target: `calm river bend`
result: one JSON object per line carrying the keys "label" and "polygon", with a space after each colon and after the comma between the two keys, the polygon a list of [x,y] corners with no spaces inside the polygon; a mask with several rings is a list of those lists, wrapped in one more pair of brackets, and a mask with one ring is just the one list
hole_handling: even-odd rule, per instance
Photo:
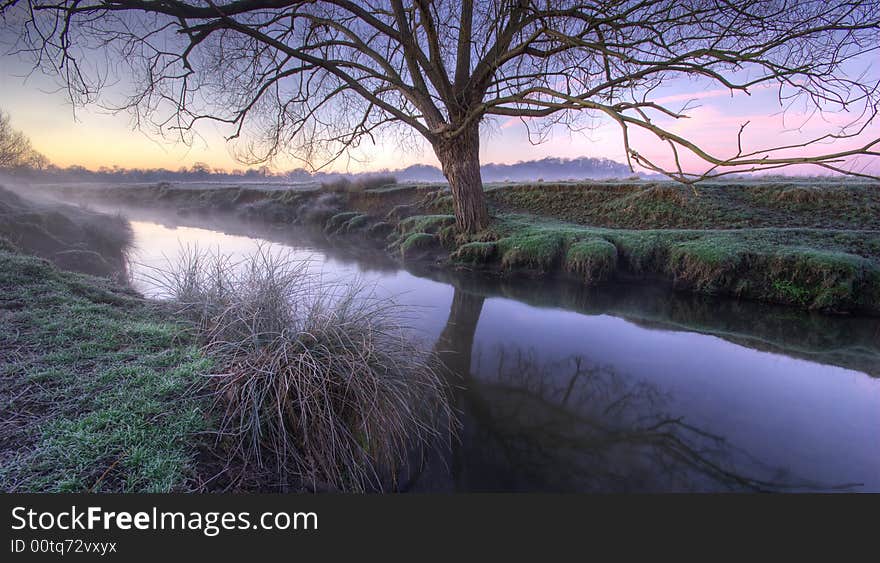
{"label": "calm river bend", "polygon": [[409,325],[460,375],[455,401],[463,424],[453,447],[431,454],[406,484],[407,491],[649,491],[808,490],[880,491],[880,319],[827,316],[760,304],[682,294],[656,287],[629,285],[590,289],[562,282],[509,280],[434,271],[407,271],[378,253],[335,244],[289,227],[280,229],[202,218],[169,218],[150,211],[124,209],[132,221],[136,239],[131,276],[144,294],[156,296],[156,289],[143,276],[145,269],[177,254],[181,244],[220,249],[225,253],[249,253],[260,243],[291,250],[328,280],[362,279],[412,309]]}

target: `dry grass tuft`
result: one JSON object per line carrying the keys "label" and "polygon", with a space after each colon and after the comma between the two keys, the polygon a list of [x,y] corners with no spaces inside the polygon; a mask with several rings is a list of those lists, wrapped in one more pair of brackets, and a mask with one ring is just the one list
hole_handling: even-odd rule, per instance
{"label": "dry grass tuft", "polygon": [[411,453],[438,442],[441,421],[452,420],[442,380],[432,356],[407,336],[401,323],[404,311],[390,300],[379,298],[363,284],[325,285],[306,273],[306,264],[263,247],[251,257],[237,262],[227,255],[206,253],[193,249],[185,250],[173,268],[155,272],[157,277],[205,341],[205,349],[221,369],[213,378],[216,401],[221,415],[221,437],[245,469],[277,471],[279,475],[294,474],[305,481],[340,490],[363,491],[380,489],[399,475]]}

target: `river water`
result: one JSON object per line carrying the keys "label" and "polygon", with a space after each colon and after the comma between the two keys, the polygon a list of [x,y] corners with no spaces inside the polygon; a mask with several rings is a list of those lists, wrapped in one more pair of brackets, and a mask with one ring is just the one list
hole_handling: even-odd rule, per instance
{"label": "river water", "polygon": [[835,317],[752,303],[683,294],[653,286],[627,285],[590,289],[564,282],[495,279],[483,276],[403,269],[380,253],[328,241],[290,227],[276,229],[214,219],[168,218],[142,211],[123,210],[131,218],[136,240],[131,269],[136,284],[145,294],[161,296],[145,274],[189,244],[244,256],[261,244],[293,252],[329,281],[362,279],[409,308],[413,334],[435,349],[457,374],[455,402],[462,424],[453,446],[430,452],[403,486],[414,491],[646,491],[813,490],[880,491],[880,319]]}

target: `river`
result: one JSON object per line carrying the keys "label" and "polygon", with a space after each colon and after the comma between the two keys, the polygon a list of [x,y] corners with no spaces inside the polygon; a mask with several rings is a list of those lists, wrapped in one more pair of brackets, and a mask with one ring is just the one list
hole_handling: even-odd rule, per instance
{"label": "river", "polygon": [[122,210],[131,218],[136,240],[131,269],[136,286],[146,294],[161,298],[161,292],[143,275],[187,245],[221,249],[224,253],[247,254],[261,244],[292,252],[328,281],[360,279],[408,307],[412,333],[438,352],[457,375],[455,401],[462,425],[451,447],[431,451],[402,487],[412,491],[644,491],[813,490],[880,491],[880,319],[829,316],[762,304],[683,294],[659,287],[621,284],[594,289],[548,280],[506,280],[427,269],[406,270],[379,253],[345,243],[332,243],[296,228],[269,228],[216,219],[172,218],[141,210]]}

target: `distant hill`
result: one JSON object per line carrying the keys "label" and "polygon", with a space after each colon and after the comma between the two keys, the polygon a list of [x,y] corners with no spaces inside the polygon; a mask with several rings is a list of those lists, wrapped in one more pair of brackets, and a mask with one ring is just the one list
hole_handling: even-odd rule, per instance
{"label": "distant hill", "polygon": [[[618,178],[631,176],[632,172],[626,165],[609,159],[585,157],[570,159],[550,157],[538,160],[523,161],[512,164],[486,164],[481,167],[482,177],[485,182],[514,181],[534,181],[540,179],[547,181]],[[404,169],[387,172],[393,175],[400,181],[445,181],[441,170],[434,166],[419,164]]]}
{"label": "distant hill", "polygon": [[[132,183],[179,182],[235,182],[258,183],[305,183],[334,181],[344,177],[352,179],[358,177],[393,176],[400,182],[442,182],[446,180],[438,167],[424,164],[416,164],[403,169],[374,171],[356,174],[348,174],[324,172],[311,173],[301,168],[284,172],[273,173],[266,167],[244,171],[229,171],[213,169],[201,163],[197,163],[190,168],[182,168],[178,170],[156,169],[133,169],[103,167],[97,170],[90,170],[80,166],[59,167],[51,165],[41,169],[23,169],[7,177],[52,183],[80,182],[97,183],[109,182]],[[512,164],[499,164],[491,163],[481,166],[484,182],[521,181],[550,181],[619,178],[630,177],[632,173],[626,165],[606,158],[581,157],[572,159],[547,157],[539,160],[523,161]]]}
{"label": "distant hill", "polygon": [[627,177],[633,175],[632,171],[624,164],[605,158],[582,157],[574,159],[555,158],[550,157],[539,160],[526,161],[508,165],[504,164],[489,164],[482,167],[484,181],[500,181],[504,180],[523,181],[541,179],[552,181],[571,179],[597,179]]}

